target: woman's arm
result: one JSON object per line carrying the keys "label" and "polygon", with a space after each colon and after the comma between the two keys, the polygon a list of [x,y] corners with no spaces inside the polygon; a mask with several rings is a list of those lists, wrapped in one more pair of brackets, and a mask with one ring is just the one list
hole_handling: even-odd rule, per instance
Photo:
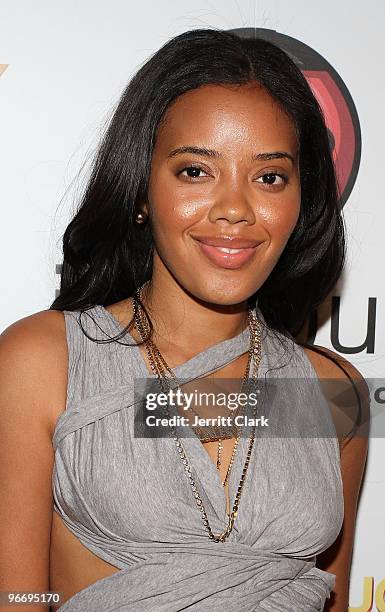
{"label": "woman's arm", "polygon": [[[370,396],[367,384],[358,370],[349,362],[334,352],[322,347],[316,347],[323,350],[325,356],[305,349],[315,368],[320,378],[343,380],[345,390],[350,388],[351,396],[344,395],[344,404],[349,407],[356,414],[352,421],[356,421],[359,429],[350,436],[340,442],[341,454],[341,471],[343,483],[344,507],[344,522],[340,533],[334,544],[317,557],[317,567],[336,575],[336,582],[333,593],[325,605],[324,612],[347,612],[349,604],[349,584],[358,501],[367,454],[368,446],[368,433],[370,409]],[[350,381],[344,370],[353,378],[354,384]],[[342,365],[341,369],[332,359]],[[354,392],[354,385],[357,392]]]}
{"label": "woman's arm", "polygon": [[[63,314],[56,311],[42,311],[18,321],[7,328],[0,336],[0,489],[0,591],[24,591],[42,593],[49,591],[49,565],[50,535],[53,506],[51,478],[54,458],[51,437],[57,413],[63,409],[65,398],[66,372],[65,367],[67,360]],[[22,608],[47,612],[48,607],[35,605]],[[20,606],[7,607],[3,610],[20,610]]]}
{"label": "woman's arm", "polygon": [[341,467],[344,489],[344,501],[345,507],[343,527],[337,539],[331,547],[318,556],[317,567],[331,572],[336,575],[336,582],[333,594],[325,606],[325,612],[347,612],[349,604],[349,582],[353,548],[356,517],[358,499],[367,452],[367,439],[358,437],[350,440],[343,446],[341,454]]}

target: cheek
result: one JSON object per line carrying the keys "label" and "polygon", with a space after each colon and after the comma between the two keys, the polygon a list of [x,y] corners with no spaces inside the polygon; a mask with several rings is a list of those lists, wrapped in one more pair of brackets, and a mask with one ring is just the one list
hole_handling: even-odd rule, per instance
{"label": "cheek", "polygon": [[158,180],[156,191],[149,191],[149,201],[154,239],[173,234],[175,238],[182,232],[200,220],[202,216],[202,212],[209,208],[210,204],[207,195],[204,197],[203,193],[198,194],[196,188],[193,194],[191,192],[187,193],[183,185],[178,186],[175,182],[171,186],[169,181],[162,181]]}
{"label": "cheek", "polygon": [[259,208],[258,212],[269,235],[271,242],[277,244],[281,243],[285,245],[296,225],[299,217],[301,203],[297,193],[290,197],[280,202],[278,198],[265,204]]}
{"label": "cheek", "polygon": [[158,199],[151,215],[152,223],[152,229],[155,242],[167,240],[167,242],[171,247],[173,242],[182,237],[183,232],[187,230],[198,221],[201,208],[192,202],[184,204],[180,202],[176,203],[169,200]]}

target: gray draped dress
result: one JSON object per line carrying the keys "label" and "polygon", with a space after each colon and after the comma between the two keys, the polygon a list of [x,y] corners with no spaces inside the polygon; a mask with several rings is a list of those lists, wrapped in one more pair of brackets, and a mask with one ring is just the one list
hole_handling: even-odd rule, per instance
{"label": "gray draped dress", "polygon": [[[219,612],[320,612],[335,583],[335,575],[316,567],[317,555],[333,543],[341,530],[344,512],[339,446],[328,406],[320,390],[300,386],[296,401],[281,399],[275,409],[283,431],[303,430],[303,423],[330,428],[331,436],[264,436],[257,433],[233,531],[225,542],[212,542],[206,532],[174,440],[170,437],[139,438],[134,433],[135,394],[133,381],[150,377],[140,349],[116,343],[95,343],[84,334],[79,324],[79,312],[64,311],[68,346],[68,386],[66,407],[57,422],[53,438],[55,460],[52,481],[55,511],[84,546],[119,570],[81,590],[60,606],[60,612],[164,611],[173,612],[184,610]],[[261,362],[258,373],[261,379],[278,381],[288,376],[315,380],[316,374],[303,348],[267,327],[257,305],[254,310],[263,325]],[[196,435],[181,438],[213,532],[218,534],[227,527],[226,498],[217,469]],[[238,335],[210,347],[173,370],[178,377],[188,380],[214,372],[248,350],[250,332],[246,329]],[[104,339],[122,329],[119,322],[100,304],[81,316],[82,328],[93,337]],[[249,438],[241,436],[229,482],[229,493],[232,507],[246,456]],[[134,342],[131,335],[121,340]]]}

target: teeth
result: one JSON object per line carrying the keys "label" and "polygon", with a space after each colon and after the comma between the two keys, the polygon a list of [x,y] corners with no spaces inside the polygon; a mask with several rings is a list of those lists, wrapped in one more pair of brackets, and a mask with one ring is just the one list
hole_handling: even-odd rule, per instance
{"label": "teeth", "polygon": [[234,249],[222,247],[215,247],[219,250],[223,252],[230,253],[236,253],[241,252],[242,249]]}

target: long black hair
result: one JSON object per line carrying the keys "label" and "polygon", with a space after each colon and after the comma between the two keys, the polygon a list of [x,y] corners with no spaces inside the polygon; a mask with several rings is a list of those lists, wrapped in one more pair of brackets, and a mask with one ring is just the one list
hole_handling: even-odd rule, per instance
{"label": "long black hair", "polygon": [[215,29],[194,29],[172,38],[145,62],[130,81],[122,95],[96,154],[90,177],[76,213],[66,229],[63,238],[63,258],[60,291],[50,308],[60,310],[86,310],[97,304],[105,306],[132,296],[137,288],[152,277],[153,240],[149,223],[139,225],[133,221],[139,204],[146,201],[152,154],[157,128],[169,104],[183,93],[208,84],[239,85],[257,82],[263,86],[292,120],[299,140],[299,160],[301,191],[301,205],[298,221],[278,262],[265,282],[249,300],[250,307],[257,300],[268,327],[292,337],[300,331],[309,316],[328,295],[342,272],[345,259],[345,239],[336,176],[323,112],[300,70],[285,52],[272,43],[260,38],[242,38],[233,33]]}

